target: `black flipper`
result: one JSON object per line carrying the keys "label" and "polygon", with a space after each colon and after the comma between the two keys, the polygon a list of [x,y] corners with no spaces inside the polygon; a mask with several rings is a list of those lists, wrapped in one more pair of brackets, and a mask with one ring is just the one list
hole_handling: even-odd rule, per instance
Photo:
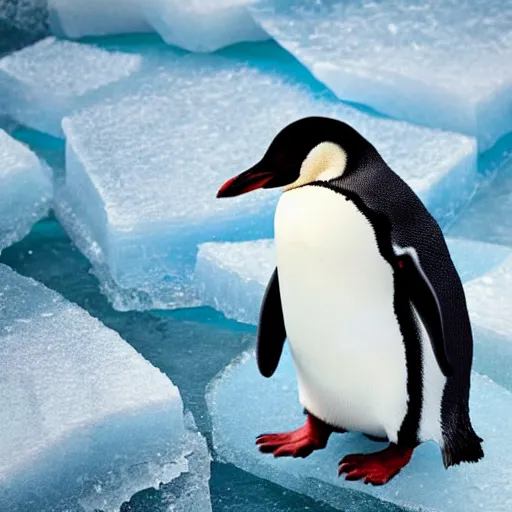
{"label": "black flipper", "polygon": [[272,275],[266,290],[261,308],[257,336],[257,346],[256,351],[258,368],[261,374],[266,377],[271,377],[277,368],[282,352],[286,336],[280,293],[277,268]]}
{"label": "black flipper", "polygon": [[402,249],[397,251],[399,272],[404,281],[411,300],[421,320],[427,331],[436,359],[441,370],[446,377],[452,375],[453,371],[447,353],[446,340],[444,331],[443,314],[435,291],[430,281],[422,269],[417,255],[413,249]]}

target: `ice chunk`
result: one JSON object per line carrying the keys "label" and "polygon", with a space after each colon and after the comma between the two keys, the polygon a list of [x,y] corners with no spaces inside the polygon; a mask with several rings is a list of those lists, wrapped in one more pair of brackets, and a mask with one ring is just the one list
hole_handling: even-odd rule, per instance
{"label": "ice chunk", "polygon": [[254,0],[217,0],[213,2],[209,0],[197,0],[185,3],[180,0],[146,0],[144,4],[144,10],[147,19],[167,43],[195,52],[210,52],[238,42],[263,40],[270,38],[253,19],[246,7]]}
{"label": "ice chunk", "polygon": [[0,60],[0,97],[4,97],[7,111],[17,121],[27,126],[62,138],[61,121],[64,116],[94,100],[96,92],[110,84],[123,80],[140,69],[141,56],[113,51],[108,52],[95,46],[60,40],[50,37],[25,48]]}
{"label": "ice chunk", "polygon": [[268,33],[302,62],[340,98],[368,105],[388,115],[417,123],[456,131],[477,137],[480,149],[486,149],[505,133],[512,131],[512,68],[509,64],[512,59],[512,2],[477,0],[462,3],[457,0],[365,1],[259,0],[250,12]]}
{"label": "ice chunk", "polygon": [[258,241],[234,243],[207,243],[200,246],[197,258],[194,280],[201,302],[223,313],[227,318],[234,319],[241,323],[257,324],[263,294],[275,266],[275,250],[273,240],[262,240]]}
{"label": "ice chunk", "polygon": [[30,230],[33,224],[47,214],[49,208],[52,194],[50,170],[25,146],[9,136],[6,132],[0,129],[0,251],[10,245],[24,237]]}
{"label": "ice chunk", "polygon": [[194,455],[187,457],[188,463],[188,471],[180,476],[180,478],[162,486],[164,497],[163,501],[168,507],[169,512],[211,512],[210,493],[209,485],[211,457],[204,438],[199,432],[196,432],[196,425],[191,414],[187,413],[185,417],[185,424],[187,428],[191,433],[188,437],[187,446],[189,453]]}
{"label": "ice chunk", "polygon": [[453,238],[448,238],[447,243],[452,259],[463,283],[466,283],[491,271],[506,261],[507,258],[512,255],[512,249],[508,247],[481,242],[469,240]]}
{"label": "ice chunk", "polygon": [[508,155],[508,159],[502,163],[502,167],[495,178],[485,186],[480,189],[464,212],[448,230],[451,236],[475,239],[503,245],[512,246],[512,225],[509,220],[512,210],[512,155]]}
{"label": "ice chunk", "polygon": [[474,140],[460,135],[436,131],[372,116],[340,103],[310,79],[303,84],[296,79],[305,71],[275,45],[264,44],[251,49],[251,60],[239,49],[214,55],[189,54],[181,57],[167,52],[145,53],[144,65],[133,91],[128,94],[123,86],[119,94],[112,91],[105,100],[86,107],[63,121],[67,145],[66,199],[59,202],[59,217],[76,242],[94,263],[107,292],[118,308],[174,307],[198,302],[189,285],[199,243],[211,241],[242,241],[272,236],[274,207],[279,192],[262,191],[230,200],[216,200],[216,192],[224,180],[248,167],[259,159],[276,133],[292,120],[312,114],[335,117],[349,122],[376,145],[390,165],[411,184],[438,218],[447,219],[468,199],[477,180]]}
{"label": "ice chunk", "polygon": [[167,43],[192,51],[209,52],[242,41],[256,41],[270,38],[260,26],[256,24],[246,8],[253,0],[217,0],[213,2],[206,0],[196,0],[186,3],[175,0],[117,0],[111,3],[100,0],[89,1],[85,7],[81,1],[57,0],[49,0],[50,24],[54,33],[74,38],[78,38],[88,35],[101,35],[127,33],[141,33],[157,31]]}
{"label": "ice chunk", "polygon": [[[79,504],[87,510],[116,510],[137,491],[195,472],[189,479],[209,480],[209,466],[205,452],[205,442],[184,419],[179,391],[164,374],[155,368],[115,333],[77,306],[67,302],[57,294],[31,279],[20,276],[4,265],[0,265],[0,380],[2,436],[0,442],[0,509],[10,512],[72,510]],[[184,489],[205,505],[197,510],[207,512],[211,510],[205,498],[207,487],[196,482],[192,488]]]}
{"label": "ice chunk", "polygon": [[[304,460],[285,458],[279,459],[259,453],[255,445],[255,437],[263,432],[284,431],[296,428],[304,422],[304,416],[297,397],[295,375],[287,345],[279,366],[272,378],[266,379],[259,374],[253,356],[248,355],[228,368],[223,375],[210,386],[207,396],[213,425],[214,446],[218,457],[260,477],[268,479],[290,489],[310,496],[347,512],[359,511],[387,510],[386,503],[392,503],[414,511],[427,510],[461,512],[469,510],[491,510],[497,512],[508,512],[512,504],[512,492],[508,484],[512,475],[511,445],[505,434],[512,426],[512,394],[484,376],[473,374],[470,407],[473,424],[478,434],[484,438],[485,458],[477,464],[465,464],[444,470],[439,449],[434,443],[423,444],[416,451],[410,464],[389,483],[381,487],[368,486],[358,482],[349,482],[337,477],[337,463],[345,454],[382,449],[382,444],[372,442],[358,434],[335,434],[325,449],[314,453]],[[240,429],[240,425],[251,426]]]}
{"label": "ice chunk", "polygon": [[90,35],[101,35],[131,33],[143,33],[152,31],[144,16],[141,7],[145,0],[89,0],[85,2],[78,0],[48,0],[50,26],[54,34],[65,35],[72,38],[78,38]]}
{"label": "ice chunk", "polygon": [[468,305],[472,321],[479,335],[476,337],[475,358],[480,364],[481,369],[501,384],[512,390],[512,317],[511,313],[512,301],[512,257],[508,257],[500,266],[487,274],[469,282],[466,286]]}
{"label": "ice chunk", "polygon": [[[198,254],[194,280],[202,303],[212,307],[223,313],[226,317],[244,323],[257,324],[262,298],[270,277],[275,267],[275,252],[273,240],[259,240],[259,241],[236,243],[207,243],[200,246]],[[484,274],[504,262],[512,253],[512,249],[495,245],[464,240],[448,239],[450,253],[463,282],[473,279]]]}
{"label": "ice chunk", "polygon": [[472,314],[472,318],[478,325],[495,331],[502,335],[512,338],[512,316],[511,312],[512,302],[512,258],[508,257],[504,263],[490,273],[468,283],[466,287],[468,298],[468,305]]}

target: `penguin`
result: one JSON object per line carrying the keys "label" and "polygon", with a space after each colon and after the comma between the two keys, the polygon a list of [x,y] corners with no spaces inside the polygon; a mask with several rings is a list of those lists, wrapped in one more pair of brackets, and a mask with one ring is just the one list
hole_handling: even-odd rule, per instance
{"label": "penguin", "polygon": [[340,460],[337,475],[375,485],[386,484],[408,464],[417,445],[431,440],[439,444],[445,468],[464,462],[477,462],[484,456],[481,438],[474,432],[469,415],[470,376],[473,356],[473,340],[464,291],[441,230],[418,196],[386,163],[375,147],[351,126],[338,120],[324,117],[306,117],[289,124],[278,133],[258,164],[225,183],[216,194],[220,198],[236,196],[261,188],[284,188],[275,211],[274,223],[277,264],[265,292],[258,322],[256,357],[259,370],[264,377],[271,377],[277,368],[285,341],[289,344],[297,379],[299,399],[306,415],[305,425],[291,432],[263,434],[255,440],[260,451],[278,456],[303,457],[325,447],[332,432],[358,432],[387,441],[387,448],[373,453],[347,454]]}

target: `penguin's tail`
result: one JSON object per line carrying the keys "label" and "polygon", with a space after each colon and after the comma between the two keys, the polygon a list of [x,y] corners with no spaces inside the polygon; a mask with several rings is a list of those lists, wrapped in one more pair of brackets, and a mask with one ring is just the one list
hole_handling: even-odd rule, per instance
{"label": "penguin's tail", "polygon": [[444,435],[444,446],[442,450],[443,461],[445,468],[465,462],[477,462],[485,456],[481,444],[484,441],[474,431],[468,418],[463,425]]}

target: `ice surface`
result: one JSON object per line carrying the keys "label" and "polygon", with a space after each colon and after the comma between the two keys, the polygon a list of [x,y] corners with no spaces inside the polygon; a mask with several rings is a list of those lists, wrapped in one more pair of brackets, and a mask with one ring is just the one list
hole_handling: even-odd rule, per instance
{"label": "ice surface", "polygon": [[184,419],[179,391],[166,376],[150,364],[118,335],[80,308],[33,280],[20,276],[4,265],[0,265],[0,380],[2,437],[0,443],[0,510],[12,512],[75,510],[79,503],[86,510],[116,510],[137,491],[185,476],[193,485],[184,490],[203,504],[197,511],[210,511],[207,489],[209,470],[205,442],[193,428],[190,419]]}
{"label": "ice surface", "polygon": [[512,387],[512,257],[508,257],[500,266],[484,276],[474,280],[466,285],[466,290],[469,310],[474,325],[484,330],[483,337],[490,340],[484,351],[482,348],[482,358],[485,362],[487,373],[511,389]]}
{"label": "ice surface", "polygon": [[255,18],[269,34],[307,66],[313,73],[342,99],[363,103],[394,117],[476,136],[481,149],[489,148],[500,136],[512,130],[512,32],[512,2],[497,0],[473,0],[466,2],[455,0],[368,1],[318,0],[259,0],[251,10]]}
{"label": "ice surface", "polygon": [[497,512],[508,512],[512,505],[512,490],[509,484],[512,477],[511,441],[506,434],[512,427],[512,394],[484,376],[473,374],[470,407],[472,420],[477,433],[484,438],[485,458],[477,464],[466,464],[444,470],[439,449],[434,443],[422,444],[416,451],[410,464],[389,483],[381,487],[366,486],[361,482],[349,482],[337,477],[337,463],[345,454],[380,450],[384,446],[380,443],[374,443],[358,434],[335,434],[325,450],[315,452],[304,460],[285,458],[279,459],[259,453],[255,445],[255,437],[263,432],[284,431],[296,428],[304,422],[304,416],[297,398],[295,376],[288,347],[286,347],[278,369],[272,378],[266,379],[259,374],[253,356],[247,356],[227,369],[225,373],[209,387],[208,399],[213,425],[214,446],[218,457],[256,475],[325,502],[345,512],[387,510],[386,502],[400,505],[414,511],[461,512],[481,510]]}
{"label": "ice surface", "polygon": [[156,30],[167,43],[192,51],[201,52],[209,52],[238,42],[264,40],[270,37],[255,23],[247,8],[253,0],[194,0],[187,2],[176,0],[118,0],[111,2],[100,0],[89,1],[85,4],[78,0],[49,0],[50,22],[53,32],[73,38],[78,38],[88,35],[102,35],[124,33],[141,33]]}
{"label": "ice surface", "polygon": [[48,0],[50,26],[54,34],[65,35],[72,38],[78,38],[90,35],[102,35],[128,33],[142,33],[152,31],[142,11],[141,6],[146,0],[88,0],[84,2],[80,0]]}
{"label": "ice surface", "polygon": [[[202,303],[220,311],[227,317],[244,323],[257,324],[262,298],[270,277],[275,267],[275,252],[273,240],[260,240],[251,242],[235,243],[208,243],[201,245],[199,249],[195,273],[195,281]],[[482,275],[503,263],[512,253],[512,249],[495,245],[464,240],[448,239],[450,253],[463,282],[468,281]]]}
{"label": "ice surface", "polygon": [[193,0],[185,3],[180,0],[144,0],[143,9],[149,22],[158,32],[167,43],[195,52],[210,52],[238,42],[263,40],[270,38],[253,19],[246,8],[254,0]]}
{"label": "ice surface", "polygon": [[31,46],[25,48],[0,60],[0,97],[4,97],[8,113],[19,122],[27,126],[62,138],[61,121],[64,116],[94,100],[95,94],[102,88],[126,78],[139,70],[141,58],[137,55],[112,51],[108,52],[97,47],[49,37]]}
{"label": "ice surface", "polygon": [[512,154],[502,162],[502,167],[495,178],[480,189],[463,213],[448,230],[451,236],[468,238],[485,241],[492,243],[512,246],[512,224],[510,220],[512,209]]}
{"label": "ice surface", "polygon": [[250,166],[261,157],[275,134],[288,123],[300,117],[313,114],[336,117],[351,123],[377,146],[385,158],[416,190],[439,219],[447,219],[464,203],[472,192],[477,178],[474,140],[460,135],[436,131],[372,116],[340,103],[322,87],[306,77],[304,83],[298,81],[305,71],[274,44],[264,44],[252,48],[250,61],[236,49],[219,55],[178,55],[174,52],[147,48],[143,50],[143,66],[129,94],[124,82],[112,90],[104,101],[89,106],[63,121],[67,144],[67,167],[66,198],[60,202],[59,217],[78,245],[93,262],[108,294],[118,308],[174,307],[198,302],[189,285],[199,243],[211,241],[242,241],[272,236],[274,207],[279,192],[262,191],[230,200],[216,200],[216,191],[226,179]]}
{"label": "ice surface", "polygon": [[0,251],[10,245],[24,237],[30,230],[33,224],[47,214],[52,196],[52,189],[50,171],[39,160],[35,154],[22,144],[12,138],[0,128]]}
{"label": "ice surface", "polygon": [[207,243],[200,246],[197,258],[194,280],[201,302],[223,313],[227,318],[234,319],[241,323],[257,324],[263,294],[275,266],[275,249],[273,240],[262,240],[257,241],[234,243]]}

